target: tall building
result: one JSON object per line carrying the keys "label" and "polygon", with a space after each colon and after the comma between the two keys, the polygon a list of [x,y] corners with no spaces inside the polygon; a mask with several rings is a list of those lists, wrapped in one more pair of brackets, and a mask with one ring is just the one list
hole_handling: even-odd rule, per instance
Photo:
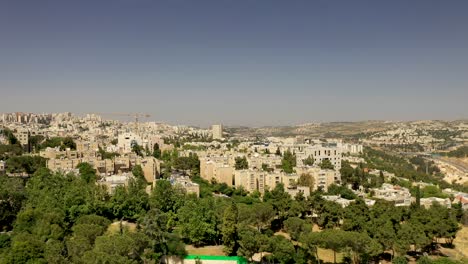
{"label": "tall building", "polygon": [[223,137],[223,128],[221,124],[217,124],[219,125],[213,125],[212,128],[213,139],[222,139]]}

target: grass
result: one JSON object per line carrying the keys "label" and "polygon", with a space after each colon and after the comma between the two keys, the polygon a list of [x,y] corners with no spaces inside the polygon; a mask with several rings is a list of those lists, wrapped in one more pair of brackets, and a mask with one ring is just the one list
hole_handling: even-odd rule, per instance
{"label": "grass", "polygon": [[226,256],[226,255],[223,251],[223,247],[222,245],[218,246],[209,246],[199,247],[195,247],[192,245],[187,245],[186,248],[186,252],[187,250],[188,254],[199,255],[219,256]]}
{"label": "grass", "polygon": [[[328,249],[318,248],[318,255],[320,259],[321,260],[326,263],[333,263],[334,261],[334,254],[332,250]],[[336,259],[337,263],[339,263],[341,262],[344,255],[343,253],[336,253]]]}
{"label": "grass", "polygon": [[453,242],[454,248],[440,248],[440,251],[445,255],[446,255],[451,258],[454,259],[461,261],[466,261],[468,258],[468,226],[462,226],[462,227],[457,233],[457,235]]}
{"label": "grass", "polygon": [[[109,225],[107,232],[109,234],[114,234],[120,232],[120,221],[116,221]],[[122,221],[122,225],[123,229],[127,229],[128,231],[133,232],[136,230],[136,226],[138,226],[134,223],[129,222],[125,221]]]}

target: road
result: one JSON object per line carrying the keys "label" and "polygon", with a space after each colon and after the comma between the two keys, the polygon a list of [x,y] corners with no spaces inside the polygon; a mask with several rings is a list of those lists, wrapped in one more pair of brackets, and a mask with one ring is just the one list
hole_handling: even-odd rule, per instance
{"label": "road", "polygon": [[434,156],[430,159],[438,160],[453,166],[461,171],[466,174],[467,172],[468,174],[468,165],[460,161],[458,162],[453,160],[446,157],[438,157]]}

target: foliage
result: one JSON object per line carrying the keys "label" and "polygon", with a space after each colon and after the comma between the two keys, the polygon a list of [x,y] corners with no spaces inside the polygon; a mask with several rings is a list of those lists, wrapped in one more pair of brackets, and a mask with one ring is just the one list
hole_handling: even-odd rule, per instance
{"label": "foliage", "polygon": [[155,143],[153,146],[153,156],[158,159],[162,158],[161,157],[161,152],[160,147],[158,143]]}
{"label": "foliage", "polygon": [[357,198],[356,194],[346,187],[344,186],[333,184],[331,184],[328,188],[328,194],[331,195],[338,195],[345,199],[352,200]]}
{"label": "foliage", "polygon": [[312,166],[313,165],[315,160],[314,159],[313,155],[309,155],[306,159],[303,160],[303,164],[308,166]]}
{"label": "foliage", "polygon": [[79,170],[80,176],[83,180],[87,183],[95,182],[97,178],[96,171],[89,163],[84,162],[77,164],[77,169]]}
{"label": "foliage", "polygon": [[223,220],[221,231],[224,248],[224,252],[229,255],[236,253],[238,245],[237,242],[237,230],[238,214],[238,210],[236,205],[233,201],[224,211]]}
{"label": "foliage", "polygon": [[40,168],[42,168],[46,167],[46,159],[42,157],[38,156],[14,156],[7,159],[6,164],[7,168],[7,172],[12,173],[23,173],[32,174]]}
{"label": "foliage", "polygon": [[297,185],[300,186],[308,186],[311,193],[313,192],[315,184],[314,179],[312,175],[308,173],[304,173],[306,174],[301,174],[298,180]]}
{"label": "foliage", "polygon": [[450,157],[464,158],[468,156],[468,146],[462,146],[457,149],[449,152],[447,153],[442,153]]}
{"label": "foliage", "polygon": [[285,173],[293,173],[294,169],[294,168],[296,165],[296,155],[294,154],[289,150],[288,150],[283,153],[283,157],[281,163],[282,168]]}
{"label": "foliage", "polygon": [[242,157],[236,157],[235,160],[235,169],[238,170],[248,169],[249,165],[248,164],[247,158],[244,156]]}
{"label": "foliage", "polygon": [[324,159],[319,165],[321,169],[328,169],[333,170],[334,168],[334,166],[329,159]]}

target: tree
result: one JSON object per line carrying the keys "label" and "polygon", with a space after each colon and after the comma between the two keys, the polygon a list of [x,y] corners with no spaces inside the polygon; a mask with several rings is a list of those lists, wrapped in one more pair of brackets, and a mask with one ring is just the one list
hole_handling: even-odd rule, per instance
{"label": "tree", "polygon": [[220,232],[218,228],[219,222],[220,222],[215,210],[215,202],[213,198],[209,197],[210,198],[204,198],[197,200],[192,200],[186,201],[185,205],[180,208],[177,214],[179,219],[178,224],[180,233],[191,243],[197,246],[205,244],[215,243],[218,239]]}
{"label": "tree", "polygon": [[97,177],[96,175],[96,171],[90,164],[86,162],[82,162],[77,165],[77,169],[79,169],[80,177],[87,183],[95,182]]}
{"label": "tree", "polygon": [[13,156],[6,160],[7,172],[14,173],[22,173],[24,172],[28,174],[32,174],[40,168],[46,167],[46,159],[42,157],[38,156]]}
{"label": "tree", "polygon": [[235,169],[238,170],[248,169],[248,162],[246,157],[244,156],[242,157],[236,157],[235,160]]}
{"label": "tree", "polygon": [[267,238],[257,230],[246,225],[240,225],[238,232],[238,241],[239,247],[237,251],[238,255],[246,257],[250,261],[255,253],[260,252],[261,247],[265,244],[264,242]]}
{"label": "tree", "polygon": [[149,258],[156,261],[159,261],[166,256],[177,256],[182,257],[187,254],[184,244],[178,234],[171,233],[172,229],[170,224],[171,218],[170,213],[164,213],[156,209],[152,209],[144,218],[142,222],[143,232],[150,240],[149,245],[151,252],[145,253]]}
{"label": "tree", "polygon": [[22,203],[26,200],[26,192],[22,183],[20,179],[14,178],[10,178],[6,176],[0,176],[0,231],[7,231],[11,228],[16,216],[22,207]]}
{"label": "tree", "polygon": [[176,187],[172,186],[168,180],[157,180],[150,198],[150,204],[151,208],[160,210],[165,213],[170,212],[176,213],[179,209],[184,203],[185,194],[183,189]]}
{"label": "tree", "polygon": [[139,156],[143,157],[143,150],[144,150],[142,146],[141,146],[135,142],[136,143],[132,144],[131,148],[132,152],[138,155]]}
{"label": "tree", "polygon": [[323,201],[317,205],[315,211],[318,215],[317,219],[317,223],[320,227],[325,228],[334,228],[339,226],[342,216],[342,211],[343,211],[342,207],[338,204],[334,202],[330,201]]}
{"label": "tree", "polygon": [[312,231],[311,225],[306,223],[306,221],[301,219],[297,217],[291,217],[284,221],[284,223],[285,231],[289,233],[289,234],[293,240],[298,241],[301,235],[306,234]]}
{"label": "tree", "polygon": [[333,251],[334,255],[334,263],[336,263],[336,253],[341,251],[342,250],[347,246],[348,246],[347,236],[346,232],[339,229],[329,229],[321,232],[316,239],[318,240],[318,244],[325,248],[330,249]]}
{"label": "tree", "polygon": [[92,250],[96,238],[103,235],[107,229],[111,221],[103,217],[95,215],[86,215],[78,218],[72,228],[73,235],[66,240],[66,246],[69,257],[75,262],[81,262],[81,259],[86,251]]}
{"label": "tree", "polygon": [[303,160],[303,164],[308,166],[312,166],[313,165],[315,160],[314,159],[313,155],[309,155],[306,159]]}
{"label": "tree", "polygon": [[397,256],[399,257],[395,257],[392,262],[392,264],[406,264],[408,263],[407,259],[403,256]]}
{"label": "tree", "polygon": [[370,215],[369,209],[365,203],[363,199],[358,199],[343,210],[344,214],[343,213],[344,218],[342,228],[347,231],[354,231],[361,232],[365,231],[370,218],[369,213]]}
{"label": "tree", "polygon": [[158,143],[155,143],[153,147],[153,156],[158,159],[162,158],[161,157],[161,151]]}
{"label": "tree", "polygon": [[296,165],[296,155],[294,154],[289,150],[288,150],[283,153],[282,163],[281,161],[283,171],[287,173],[293,173],[294,169],[294,168]]}
{"label": "tree", "polygon": [[308,173],[304,173],[302,174],[301,174],[297,182],[298,186],[308,186],[310,191],[310,193],[312,193],[314,189],[315,185],[315,181],[312,175]]}
{"label": "tree", "polygon": [[141,165],[137,165],[133,167],[132,172],[133,175],[137,181],[137,183],[141,185],[143,187],[145,187],[147,183],[146,179],[144,175],[143,169],[142,169]]}
{"label": "tree", "polygon": [[282,154],[279,147],[278,147],[275,152],[275,155],[280,156],[282,156]]}
{"label": "tree", "polygon": [[250,214],[251,218],[251,222],[256,226],[258,231],[261,231],[263,227],[264,228],[269,226],[275,215],[275,212],[272,205],[268,203],[256,203],[252,208]]}
{"label": "tree", "polygon": [[321,169],[327,169],[334,170],[334,167],[330,160],[326,159],[322,160],[322,161],[319,166],[320,166]]}
{"label": "tree", "polygon": [[62,144],[64,149],[68,148],[72,150],[76,150],[76,144],[72,138],[71,137],[67,137],[63,139],[63,143]]}
{"label": "tree", "polygon": [[288,263],[292,263],[294,258],[295,252],[295,250],[293,244],[288,240],[284,237],[279,235],[277,235],[272,237],[269,240],[268,247],[268,251],[272,253],[272,254],[266,257],[269,258],[269,259],[282,264]]}
{"label": "tree", "polygon": [[270,192],[265,192],[264,199],[264,201],[271,203],[278,217],[278,219],[277,219],[281,225],[285,219],[289,210],[291,205],[291,201],[292,201],[290,196],[284,189],[284,184],[280,183],[276,185],[276,187]]}
{"label": "tree", "polygon": [[328,188],[327,192],[331,195],[338,195],[345,199],[352,200],[357,198],[357,196],[354,192],[347,188],[347,187],[335,184],[331,184]]}
{"label": "tree", "polygon": [[139,232],[124,232],[126,233],[100,236],[96,239],[95,244],[92,250],[85,253],[82,259],[84,263],[98,264],[99,263],[134,263],[141,262],[141,257],[143,254],[145,248],[147,248],[149,242],[147,237],[143,234]]}
{"label": "tree", "polygon": [[224,248],[224,252],[229,255],[231,255],[237,251],[237,233],[238,211],[237,207],[234,202],[230,202],[232,203],[224,210],[223,224],[221,230]]}

